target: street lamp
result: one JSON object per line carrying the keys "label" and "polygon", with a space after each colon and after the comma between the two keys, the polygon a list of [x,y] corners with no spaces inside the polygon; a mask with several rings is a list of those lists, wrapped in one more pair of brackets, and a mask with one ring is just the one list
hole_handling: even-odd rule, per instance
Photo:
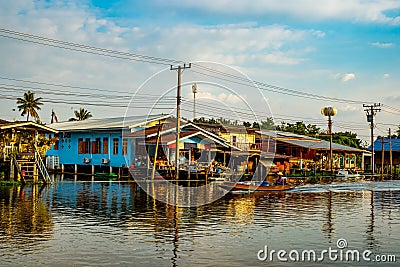
{"label": "street lamp", "polygon": [[193,109],[193,122],[195,118],[196,106],[196,102],[195,104],[197,89],[197,85],[195,82],[192,86],[192,91],[194,96]]}
{"label": "street lamp", "polygon": [[332,175],[333,173],[333,161],[332,142],[332,122],[331,117],[336,115],[337,113],[337,109],[333,107],[325,107],[321,109],[321,114],[328,117],[328,131],[330,138],[330,169]]}

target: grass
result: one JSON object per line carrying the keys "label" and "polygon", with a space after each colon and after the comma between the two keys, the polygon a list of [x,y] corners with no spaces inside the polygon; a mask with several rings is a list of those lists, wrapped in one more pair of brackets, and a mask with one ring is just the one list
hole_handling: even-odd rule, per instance
{"label": "grass", "polygon": [[21,185],[21,182],[17,181],[0,181],[0,186],[15,185]]}

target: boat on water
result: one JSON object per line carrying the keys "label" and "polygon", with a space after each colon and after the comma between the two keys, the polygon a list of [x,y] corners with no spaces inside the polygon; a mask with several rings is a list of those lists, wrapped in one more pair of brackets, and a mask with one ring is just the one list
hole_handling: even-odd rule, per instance
{"label": "boat on water", "polygon": [[336,178],[341,180],[350,179],[358,179],[363,177],[363,176],[355,172],[347,170],[339,170],[335,175]]}
{"label": "boat on water", "polygon": [[272,185],[265,183],[259,182],[246,181],[242,182],[225,182],[220,185],[219,186],[227,190],[234,191],[242,191],[263,192],[272,192],[285,191],[293,189],[295,187],[292,185],[287,184],[279,185]]}
{"label": "boat on water", "polygon": [[116,181],[118,177],[118,175],[114,173],[95,173],[94,176],[94,180],[97,181]]}

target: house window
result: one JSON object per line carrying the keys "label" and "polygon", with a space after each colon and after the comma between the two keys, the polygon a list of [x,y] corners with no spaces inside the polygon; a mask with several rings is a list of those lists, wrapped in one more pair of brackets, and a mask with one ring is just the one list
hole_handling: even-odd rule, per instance
{"label": "house window", "polygon": [[59,140],[56,140],[54,146],[54,150],[59,150]]}
{"label": "house window", "polygon": [[236,146],[237,144],[237,136],[232,136],[232,145]]}
{"label": "house window", "polygon": [[85,143],[84,155],[85,154],[90,154],[90,138],[86,138]]}
{"label": "house window", "polygon": [[119,139],[118,138],[114,138],[113,141],[113,155],[118,155],[118,154]]}
{"label": "house window", "polygon": [[104,138],[103,139],[103,154],[108,154],[108,146],[109,148],[108,143],[108,138],[106,137]]}
{"label": "house window", "polygon": [[128,144],[128,140],[127,139],[123,139],[122,148],[122,155],[127,155]]}
{"label": "house window", "polygon": [[83,138],[79,138],[78,141],[78,154],[84,154],[84,145]]}
{"label": "house window", "polygon": [[95,154],[100,154],[101,148],[101,140],[100,138],[96,138],[95,141],[92,142],[92,153]]}

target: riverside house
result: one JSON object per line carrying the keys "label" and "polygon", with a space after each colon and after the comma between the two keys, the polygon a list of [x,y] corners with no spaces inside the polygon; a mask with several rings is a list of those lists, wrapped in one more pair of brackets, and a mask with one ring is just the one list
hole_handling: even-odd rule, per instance
{"label": "riverside house", "polygon": [[[247,155],[247,171],[251,174],[259,172],[263,177],[266,171],[272,173],[279,172],[283,172],[288,174],[319,170],[329,170],[329,163],[328,159],[330,151],[330,146],[328,141],[320,139],[288,132],[272,131],[262,131],[250,127],[227,125],[202,123],[198,123],[197,125],[224,138],[229,144],[234,145],[241,149],[241,153]],[[363,170],[366,160],[371,157],[371,153],[365,150],[334,143],[332,144],[333,158],[333,168],[337,170],[344,169]],[[255,170],[257,165],[263,170]]]}
{"label": "riverside house", "polygon": [[29,121],[19,121],[11,122],[3,120],[0,120],[0,161],[3,167],[6,166],[2,173],[6,173],[5,177],[10,178],[11,180],[24,182],[50,182],[50,178],[44,165],[42,158],[45,150],[49,148],[51,143],[53,140],[47,137],[47,135],[56,134],[59,132],[58,131],[50,127]]}
{"label": "riverside house", "polygon": [[[171,165],[175,160],[175,149],[176,145],[175,138],[176,127],[175,120],[171,115],[161,115],[136,116],[116,118],[92,119],[81,121],[73,121],[54,123],[50,125],[59,131],[56,144],[47,153],[47,164],[49,169],[57,169],[63,172],[76,174],[81,173],[91,174],[102,173],[116,173],[129,176],[128,167],[132,169],[139,166],[147,166],[147,171],[153,162],[155,157],[165,165]],[[229,158],[231,151],[239,151],[240,149],[227,143],[224,139],[191,123],[181,121],[181,136],[179,144],[180,150],[180,158],[186,158],[187,166],[195,162],[204,165],[209,165],[217,156],[222,161]]]}
{"label": "riverside house", "polygon": [[[377,137],[374,143],[374,147],[375,157],[374,161],[376,166],[375,167],[378,173],[382,173],[382,165],[383,167],[383,173],[387,173],[398,174],[400,171],[400,138]],[[368,151],[372,151],[372,147],[368,147]],[[370,161],[367,163],[370,165]],[[390,166],[392,167],[390,171]]]}
{"label": "riverside house", "polygon": [[75,121],[59,122],[51,124],[51,127],[58,130],[58,139],[55,145],[46,153],[48,169],[59,169],[63,172],[74,173],[84,173],[93,174],[96,172],[118,172],[123,168],[131,165],[136,160],[136,152],[133,145],[124,135],[133,131],[143,129],[166,119],[170,115],[164,115],[150,115],[97,119],[93,118],[81,121]]}

